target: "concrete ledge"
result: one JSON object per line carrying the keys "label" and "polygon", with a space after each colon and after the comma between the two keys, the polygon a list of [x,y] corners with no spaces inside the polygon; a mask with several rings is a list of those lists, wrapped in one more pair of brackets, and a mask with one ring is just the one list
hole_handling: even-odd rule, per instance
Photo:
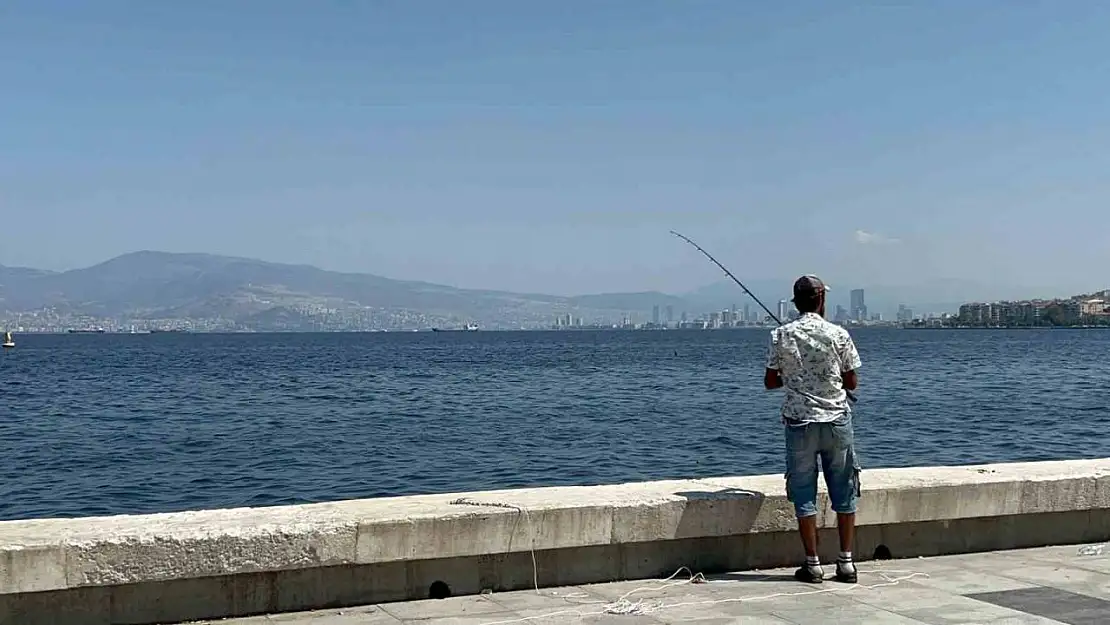
{"label": "concrete ledge", "polygon": [[[531,550],[536,550],[537,575],[542,585],[565,585],[668,574],[683,564],[706,571],[792,565],[798,556],[792,505],[785,499],[781,475],[652,482],[606,486],[545,488],[361,500],[299,506],[203,511],[152,515],[0,522],[0,623],[153,623],[425,598],[432,582],[443,581],[457,594],[530,587],[533,582]],[[866,557],[881,543],[900,557],[1102,541],[1110,538],[1110,459],[865,471],[857,553]],[[822,495],[821,527],[835,527],[835,518]],[[831,534],[821,542],[831,555],[836,543]]]}

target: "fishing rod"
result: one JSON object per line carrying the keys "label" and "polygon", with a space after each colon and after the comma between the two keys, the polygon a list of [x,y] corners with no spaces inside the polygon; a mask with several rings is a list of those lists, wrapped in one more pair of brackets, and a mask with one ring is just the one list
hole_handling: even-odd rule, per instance
{"label": "fishing rod", "polygon": [[[708,252],[689,238],[671,229],[670,233],[690,244],[703,254],[716,265],[765,311],[779,326],[783,326],[783,321],[764,305],[762,301],[755,295],[737,278],[722,264],[718,261]],[[858,400],[852,392],[845,390],[847,397],[854,402]]]}
{"label": "fishing rod", "polygon": [[783,325],[783,322],[769,309],[738,279],[725,267],[710,254],[691,239],[671,229],[670,233],[682,239],[697,249],[721,269],[730,278],[766,312],[779,326]]}

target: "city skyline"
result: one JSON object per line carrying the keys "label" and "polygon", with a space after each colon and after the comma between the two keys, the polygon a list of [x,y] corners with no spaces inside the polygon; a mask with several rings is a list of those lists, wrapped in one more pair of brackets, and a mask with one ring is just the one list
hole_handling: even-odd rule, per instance
{"label": "city skyline", "polygon": [[[931,313],[954,312],[960,304],[973,300],[1010,301],[1067,296],[1057,290],[1009,289],[1004,285],[964,281],[935,281],[920,284],[907,292],[911,297],[909,301],[902,296],[886,296],[884,304],[873,310],[886,317],[894,315],[903,308],[927,310]],[[208,258],[250,262],[259,262],[282,266],[301,266],[328,272],[334,271],[311,264],[298,265],[251,258],[247,256],[188,252],[180,253],[140,251],[122,254],[93,265],[59,271],[29,266],[8,265],[7,269],[63,273],[86,270],[126,258],[151,254],[174,256],[182,258]],[[702,282],[689,284],[687,290],[670,293],[659,291],[660,295],[680,297],[711,291],[715,292],[715,298],[733,299],[737,290],[735,283],[723,278],[713,279],[717,272],[707,263],[702,263],[699,273],[705,274]],[[776,293],[787,293],[795,278],[785,278],[745,280],[755,286],[756,296],[774,306]],[[849,303],[854,293],[861,291],[879,292],[886,291],[885,285],[872,285],[865,288],[843,288],[839,284],[829,297],[829,315],[834,316],[842,303]],[[466,286],[451,284],[431,278],[422,278],[414,282],[466,290]],[[850,312],[853,304],[849,304],[848,317],[853,320],[867,320],[870,316],[868,309],[863,316]],[[354,272],[350,275],[371,275],[390,280],[397,280],[394,276],[360,272]],[[544,293],[542,285],[522,292]],[[627,293],[633,291],[611,291],[597,295]],[[746,268],[746,265],[734,265],[734,268]],[[590,295],[593,293],[577,293],[571,295]],[[841,303],[838,296],[849,299]],[[937,288],[944,293],[936,294]],[[0,264],[1,270],[7,265]]]}
{"label": "city skyline", "polygon": [[[445,326],[435,322],[442,319],[415,311],[392,311],[387,308],[375,310],[370,307],[336,308],[316,305],[292,307],[265,325],[244,325],[220,318],[131,319],[60,314],[52,308],[13,314],[0,314],[0,323],[6,330],[24,333],[53,332],[139,333],[169,331],[206,332],[308,331],[327,332],[371,331],[408,331],[450,329],[456,318]],[[962,327],[1020,327],[1084,325],[1110,327],[1110,289],[1061,299],[1039,299],[1020,301],[970,302],[960,305],[958,314],[938,313],[915,315],[910,308],[900,304],[896,320],[892,321],[876,313],[867,318],[864,290],[854,288],[850,294],[855,315],[851,317],[843,306],[837,304],[834,322],[843,325],[929,328]],[[664,310],[658,304],[651,306],[651,322],[640,321],[635,313],[621,313],[619,321],[590,320],[574,311],[557,314],[553,325],[543,322],[504,327],[495,322],[493,330],[566,330],[601,329],[646,330],[685,329],[710,330],[774,327],[778,321],[761,309],[753,310],[747,302],[742,309],[734,305],[723,310],[699,314],[691,319],[687,310],[680,311],[680,321],[674,321],[674,306],[669,303]],[[785,323],[801,316],[795,308],[788,309],[787,299],[778,301],[778,319]],[[458,330],[479,330],[480,326],[470,321]],[[302,318],[281,319],[290,312]],[[666,321],[661,318],[661,310],[666,311]]]}
{"label": "city skyline", "polygon": [[[859,321],[875,321],[884,319],[913,306],[896,297],[887,299],[886,306],[873,309],[870,313],[866,305],[860,306],[865,289],[861,288],[833,289],[829,298],[829,314],[831,318]],[[70,271],[81,272],[134,259],[142,266],[146,257],[160,257],[171,263],[184,262],[188,259],[204,259],[236,263],[261,263],[265,265],[295,269],[305,268],[332,273],[307,265],[289,265],[236,256],[226,257],[203,254],[174,254],[159,252],[136,252],[111,259],[88,268],[82,268]],[[717,280],[689,290],[683,293],[670,294],[658,292],[659,297],[687,297],[694,296],[700,299],[728,300],[729,304],[702,304],[695,314],[710,310],[719,310],[732,307],[739,295],[743,300],[748,298],[731,281]],[[768,298],[769,294],[788,291],[792,279],[757,280],[748,282],[755,286],[755,292],[771,304],[777,300]],[[955,297],[940,305],[917,306],[933,314],[955,311],[960,304],[976,297]],[[794,309],[787,299],[782,299],[777,316],[784,318]],[[661,304],[660,314],[667,312],[669,322],[674,320],[674,305]],[[840,314],[841,302],[838,296],[844,298],[846,290],[850,303],[847,315]],[[393,278],[371,274],[345,274],[350,275],[360,275],[389,280]],[[0,281],[0,310],[3,310],[3,285]],[[431,286],[440,286],[435,281],[415,282]],[[7,268],[15,270],[46,271],[35,268]],[[754,300],[745,304],[743,308],[748,309],[755,305]],[[594,294],[598,296],[612,295],[619,296],[620,292],[606,294]],[[532,292],[541,293],[542,289],[536,288]],[[1020,299],[1018,296],[999,299]],[[706,275],[711,276],[715,273],[710,270]],[[744,318],[750,318],[749,314],[745,311]],[[913,305],[919,305],[921,301],[914,301]],[[451,285],[441,285],[451,288],[458,288]],[[592,294],[581,294],[586,298]],[[70,272],[57,272],[63,275]],[[971,285],[963,284],[965,289]]]}
{"label": "city skyline", "polygon": [[[728,305],[713,304],[713,288],[699,289],[685,298],[661,293],[622,293],[587,295],[569,299],[555,296],[473,291],[425,283],[404,282],[373,275],[341,274],[307,266],[284,265],[237,257],[143,252],[125,255],[88,268],[63,273],[0,267],[0,320],[19,331],[52,331],[95,329],[142,331],[174,329],[201,331],[428,329],[483,325],[493,329],[535,329],[549,327],[551,315],[555,314],[554,328],[609,327],[688,328],[712,329],[767,325],[773,319],[747,301],[742,308],[735,303],[740,294],[734,286],[727,291]],[[793,306],[781,299],[777,318],[787,320],[795,317]],[[855,323],[883,322],[882,314],[856,316]],[[849,293],[856,302],[862,301],[863,293],[857,289]],[[776,280],[773,290],[783,288]],[[650,308],[650,321],[644,320]]]}

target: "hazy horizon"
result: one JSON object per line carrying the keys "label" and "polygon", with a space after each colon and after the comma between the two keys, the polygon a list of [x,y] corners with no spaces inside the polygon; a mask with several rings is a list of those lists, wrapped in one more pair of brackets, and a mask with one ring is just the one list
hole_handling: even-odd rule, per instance
{"label": "hazy horizon", "polygon": [[[837,305],[847,305],[851,289],[861,288],[868,292],[871,311],[892,314],[900,303],[919,308],[924,303],[929,310],[917,310],[930,313],[954,312],[956,305],[967,302],[1013,299],[1065,297],[1080,294],[1047,287],[1020,287],[1012,285],[990,284],[958,279],[936,279],[919,283],[889,285],[879,284],[830,284],[829,315],[833,313]],[[691,283],[682,291],[652,291],[666,296],[691,299],[702,304],[710,300],[720,305],[741,309],[746,305],[754,308],[759,305],[706,259],[707,278],[699,283]],[[269,259],[235,255],[214,254],[206,252],[167,252],[159,250],[134,250],[85,266],[54,270],[37,267],[6,266],[12,268],[52,271],[56,273],[86,269],[118,259],[140,254],[195,255],[234,258],[271,264],[296,266],[303,265],[326,271],[355,274],[373,275],[390,279],[401,280],[393,276],[358,271],[346,272],[309,263],[286,263]],[[788,299],[790,287],[795,278],[745,277],[741,278],[762,302],[773,309],[779,299]],[[536,284],[536,288],[518,291],[491,289],[510,293],[575,297],[645,292],[625,290],[557,293]],[[415,279],[410,281],[469,290],[486,290],[430,279]],[[1080,291],[1085,293],[1099,291],[1106,287],[1098,286]]]}
{"label": "hazy horizon", "polygon": [[673,228],[695,239],[745,281],[784,283],[803,273],[821,274],[846,300],[848,288],[892,285],[934,301],[948,284],[1051,297],[1100,289],[1110,256],[1107,166],[1110,162],[1110,5],[1093,2],[1041,5],[942,1],[899,6],[800,2],[781,7],[711,0],[679,4],[663,0],[517,3],[501,0],[360,3],[273,1],[149,4],[107,0],[92,5],[16,0],[0,8],[0,116],[4,137],[0,160],[1,265],[57,270],[86,267],[135,250],[211,253],[477,289],[561,295],[653,291],[680,294],[719,282],[721,275],[702,255],[667,232]]}

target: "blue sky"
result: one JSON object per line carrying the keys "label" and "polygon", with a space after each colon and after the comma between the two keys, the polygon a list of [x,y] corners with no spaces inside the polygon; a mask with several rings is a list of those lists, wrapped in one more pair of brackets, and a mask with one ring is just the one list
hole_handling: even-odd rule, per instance
{"label": "blue sky", "polygon": [[1110,287],[1104,273],[1110,257],[1110,4],[1095,1],[854,3],[633,0],[534,2],[480,0],[95,2],[15,1],[0,6],[0,264],[60,269],[86,265],[142,249],[222,253],[475,287],[565,293],[653,289],[680,293],[720,277],[698,253],[667,233],[672,227],[698,240],[742,277],[785,279],[810,271],[843,286],[965,281],[1063,293]]}

